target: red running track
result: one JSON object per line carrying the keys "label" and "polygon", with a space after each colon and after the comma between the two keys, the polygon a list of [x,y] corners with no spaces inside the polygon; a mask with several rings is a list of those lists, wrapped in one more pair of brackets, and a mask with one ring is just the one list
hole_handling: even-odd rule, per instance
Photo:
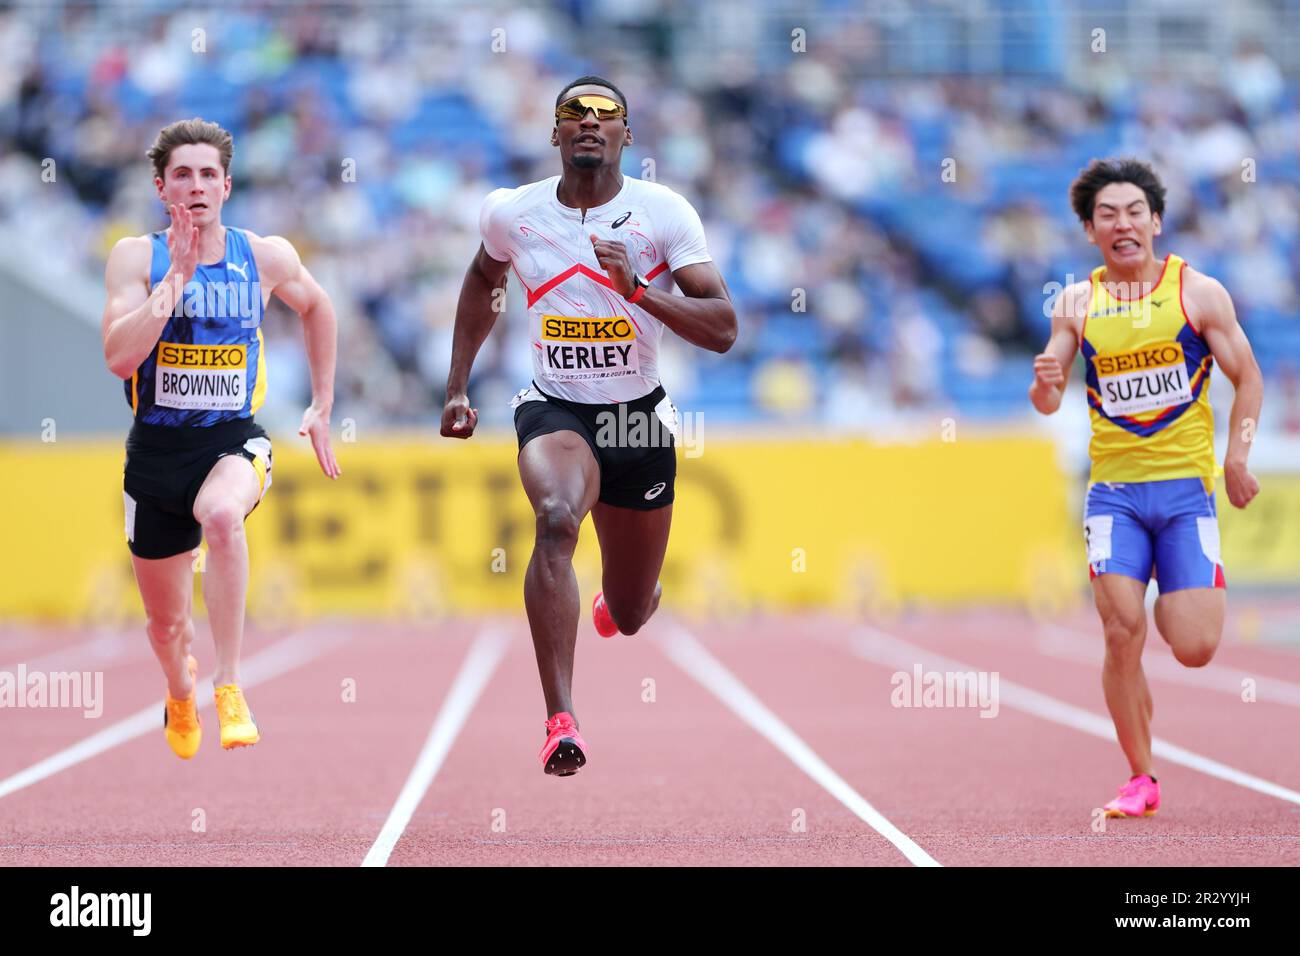
{"label": "red running track", "polygon": [[[1300,646],[1286,640],[1294,608],[1264,609],[1253,620],[1249,642],[1230,627],[1216,662],[1194,673],[1178,667],[1153,632],[1147,651],[1157,737],[1190,752],[1192,762],[1216,761],[1251,784],[1157,757],[1164,804],[1157,817],[1096,824],[1094,812],[1128,776],[1117,744],[1058,720],[1061,713],[1104,720],[1096,627],[1085,614],[1045,624],[1006,611],[911,615],[874,628],[827,615],[751,617],[718,624],[659,617],[636,637],[601,640],[586,623],[579,634],[575,697],[591,763],[572,779],[546,777],[537,760],[545,714],[526,626],[521,619],[458,619],[420,627],[321,621],[295,632],[249,632],[245,656],[249,698],[264,739],[248,751],[221,752],[213,710],[204,711],[204,747],[190,763],[172,757],[161,734],[161,680],[141,633],[7,632],[0,639],[0,669],[101,670],[104,712],[93,720],[72,709],[0,709],[0,865],[359,865],[373,850],[471,651],[502,635],[503,649],[426,789],[421,789],[386,858],[387,865],[905,865],[932,860],[943,865],[1300,864],[1300,759],[1293,748],[1300,707]],[[999,709],[893,706],[896,673],[970,668],[1000,677]],[[107,743],[40,774],[30,771],[94,735]],[[212,655],[202,626],[196,647],[204,673]],[[1255,701],[1242,700],[1242,676],[1258,677]]]}

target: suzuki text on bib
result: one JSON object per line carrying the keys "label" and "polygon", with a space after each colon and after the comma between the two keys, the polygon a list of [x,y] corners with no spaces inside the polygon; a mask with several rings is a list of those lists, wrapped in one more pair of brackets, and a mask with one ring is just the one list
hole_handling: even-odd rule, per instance
{"label": "suzuki text on bib", "polygon": [[1128,415],[1187,403],[1193,399],[1181,344],[1173,341],[1122,352],[1097,355],[1095,361],[1103,407],[1107,416]]}

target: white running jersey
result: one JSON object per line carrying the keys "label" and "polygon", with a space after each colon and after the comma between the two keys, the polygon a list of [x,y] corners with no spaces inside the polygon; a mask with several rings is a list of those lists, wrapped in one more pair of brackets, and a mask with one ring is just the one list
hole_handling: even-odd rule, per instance
{"label": "white running jersey", "polygon": [[664,324],[614,291],[596,258],[589,236],[626,242],[631,267],[663,291],[673,290],[671,271],[710,259],[700,218],[689,202],[665,186],[624,176],[621,191],[607,204],[582,211],[562,205],[556,197],[560,176],[512,189],[495,189],[484,201],[479,222],[485,251],[497,261],[510,261],[527,297],[534,378],[541,391],[566,400],[585,403],[623,402],[642,397],[660,385],[657,356]]}

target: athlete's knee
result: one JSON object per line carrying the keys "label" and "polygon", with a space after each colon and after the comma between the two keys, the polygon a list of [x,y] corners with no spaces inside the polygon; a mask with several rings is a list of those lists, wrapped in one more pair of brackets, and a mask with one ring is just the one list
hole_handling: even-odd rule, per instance
{"label": "athlete's knee", "polygon": [[538,547],[550,551],[571,553],[576,548],[581,524],[581,518],[569,503],[557,498],[545,498],[536,511],[536,539]]}
{"label": "athlete's knee", "polygon": [[1199,634],[1170,643],[1177,660],[1186,667],[1201,667],[1207,665],[1213,658],[1216,652],[1219,641],[1217,635],[1207,634]]}
{"label": "athlete's knee", "polygon": [[1177,660],[1186,667],[1203,667],[1213,659],[1221,638],[1223,621],[1222,608],[1208,607],[1197,604],[1184,605],[1177,603],[1178,595],[1167,597],[1162,595],[1156,604],[1156,625],[1165,641],[1169,644]]}
{"label": "athlete's knee", "polygon": [[205,504],[195,515],[202,527],[204,535],[210,547],[219,547],[236,542],[243,533],[244,514],[241,506],[234,499],[219,499],[211,503]]}
{"label": "athlete's knee", "polygon": [[150,614],[147,619],[147,632],[151,642],[157,646],[169,646],[183,639],[190,626],[190,619],[188,614]]}
{"label": "athlete's knee", "polygon": [[609,592],[605,592],[605,602],[611,617],[621,633],[629,636],[637,633],[649,618],[653,608],[653,598],[638,602],[622,600],[615,596],[611,599]]}
{"label": "athlete's knee", "polygon": [[1118,663],[1132,663],[1140,660],[1145,636],[1146,626],[1145,616],[1117,613],[1112,613],[1102,618],[1107,658]]}

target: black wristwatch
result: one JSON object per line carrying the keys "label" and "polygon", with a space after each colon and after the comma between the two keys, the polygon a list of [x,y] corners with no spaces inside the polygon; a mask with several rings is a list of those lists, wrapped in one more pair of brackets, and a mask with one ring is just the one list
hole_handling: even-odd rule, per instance
{"label": "black wristwatch", "polygon": [[637,303],[645,294],[650,285],[649,281],[638,272],[633,275],[634,286],[634,290],[632,294],[626,297],[629,303]]}

